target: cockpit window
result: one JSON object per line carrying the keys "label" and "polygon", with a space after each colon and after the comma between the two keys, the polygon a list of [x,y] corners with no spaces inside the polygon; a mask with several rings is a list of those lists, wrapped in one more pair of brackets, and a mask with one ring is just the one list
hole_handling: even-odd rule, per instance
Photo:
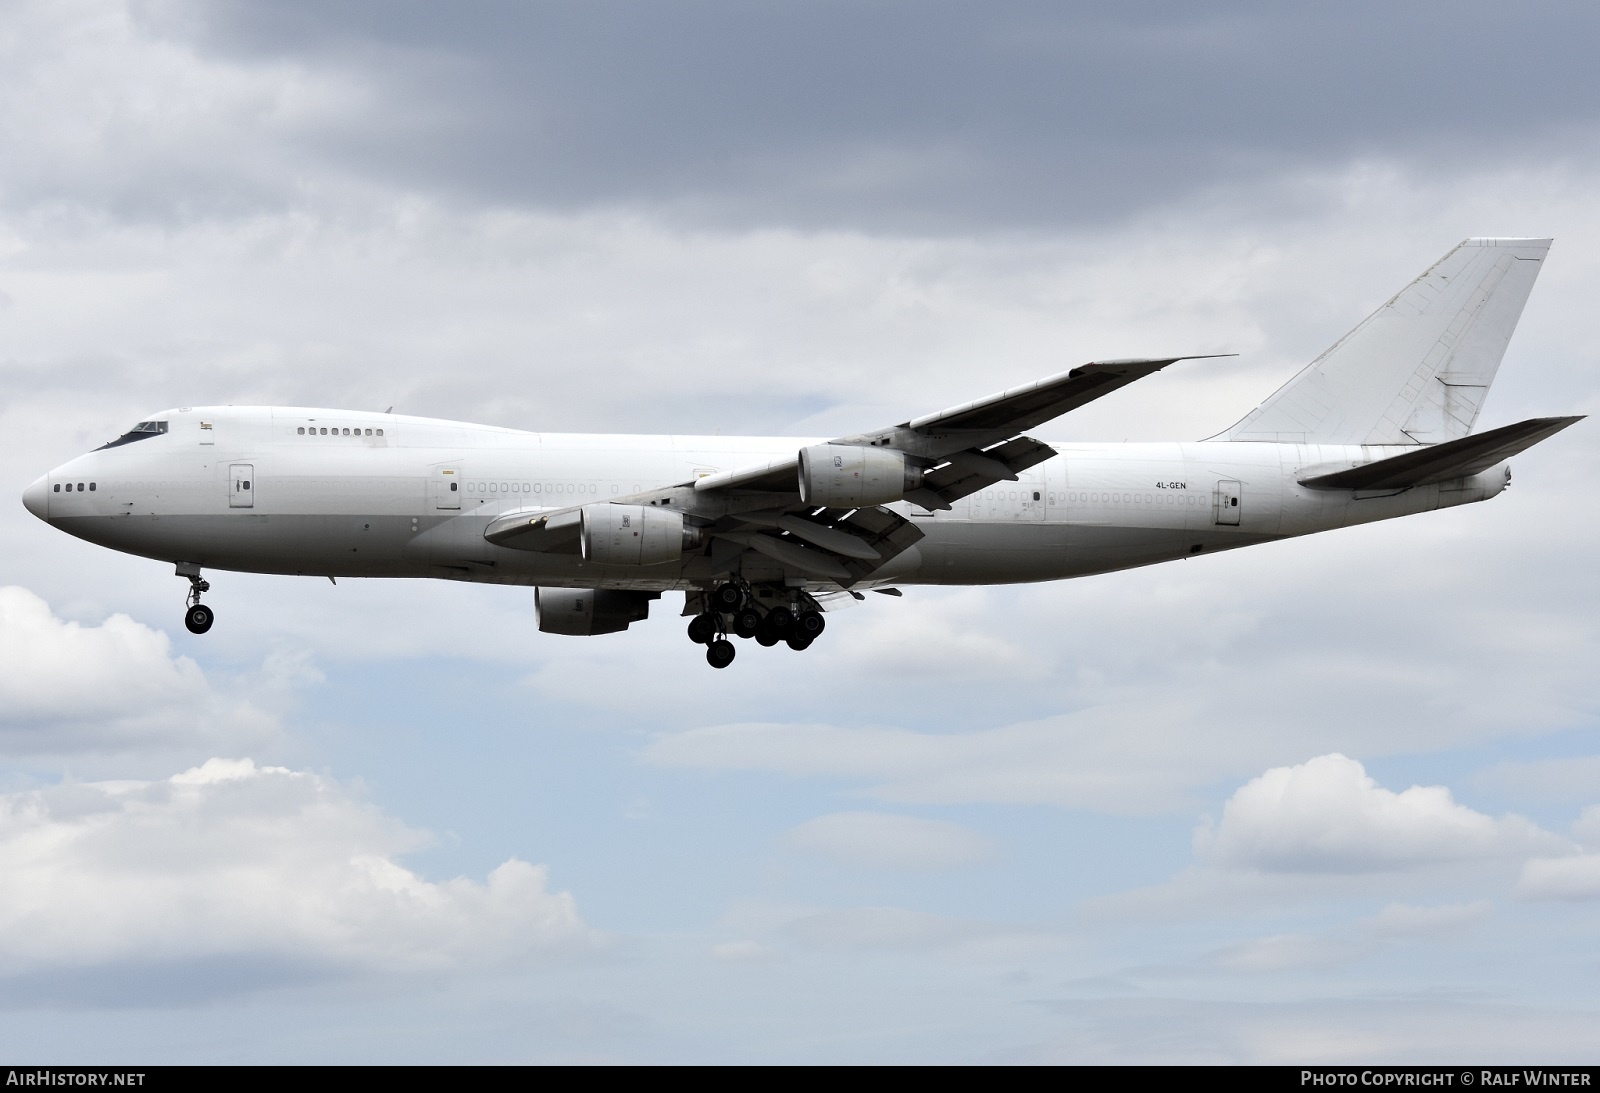
{"label": "cockpit window", "polygon": [[103,450],[168,433],[168,421],[147,421],[139,423],[133,428],[118,438],[101,446],[98,450]]}

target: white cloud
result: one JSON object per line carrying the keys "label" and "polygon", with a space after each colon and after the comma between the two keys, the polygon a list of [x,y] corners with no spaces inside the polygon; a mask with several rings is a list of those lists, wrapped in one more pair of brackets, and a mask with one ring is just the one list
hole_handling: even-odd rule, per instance
{"label": "white cloud", "polygon": [[1272,973],[1333,966],[1346,963],[1366,953],[1369,947],[1349,940],[1323,935],[1279,934],[1229,946],[1214,953],[1210,959],[1218,970],[1236,973]]}
{"label": "white cloud", "polygon": [[952,945],[977,939],[994,932],[994,928],[979,922],[897,907],[859,907],[826,911],[792,920],[784,929],[789,936],[810,946],[823,949],[846,950],[918,949]]}
{"label": "white cloud", "polygon": [[720,962],[736,964],[767,964],[782,959],[782,953],[774,948],[749,940],[739,940],[714,944],[711,949],[711,955]]}
{"label": "white cloud", "polygon": [[1600,849],[1600,805],[1592,805],[1585,808],[1572,826],[1572,832],[1581,844],[1592,849]]}
{"label": "white cloud", "polygon": [[276,733],[274,719],[249,704],[219,694],[192,659],[173,655],[168,636],[117,613],[95,627],[59,620],[45,601],[24,587],[0,587],[0,750],[14,755],[112,751],[189,744],[215,745],[224,740],[240,744]]}
{"label": "white cloud", "polygon": [[1284,933],[1258,938],[1221,948],[1204,962],[1219,971],[1248,974],[1292,972],[1345,965],[1416,939],[1436,939],[1460,932],[1490,917],[1494,906],[1486,899],[1471,902],[1428,906],[1399,903],[1388,904],[1377,914],[1322,933]]}
{"label": "white cloud", "polygon": [[1585,901],[1600,898],[1600,854],[1593,849],[1600,838],[1600,808],[1587,808],[1574,826],[1575,833],[1591,852],[1535,858],[1525,863],[1516,887],[1517,896],[1531,900]]}
{"label": "white cloud", "polygon": [[1485,899],[1470,902],[1429,906],[1395,903],[1385,906],[1378,914],[1362,920],[1358,924],[1359,928],[1375,938],[1387,939],[1444,935],[1467,928],[1486,919],[1493,912],[1492,904]]}
{"label": "white cloud", "polygon": [[843,777],[876,783],[867,792],[886,801],[927,804],[995,802],[1072,805],[1125,813],[1167,808],[1196,774],[1176,756],[1164,756],[1150,749],[1151,740],[1187,710],[1181,701],[1148,722],[1149,710],[1106,707],[988,730],[938,733],[888,727],[852,728],[821,724],[740,724],[711,726],[658,736],[642,751],[646,760],[663,765],[745,770],[774,770],[794,774]]}
{"label": "white cloud", "polygon": [[1600,898],[1600,855],[1589,854],[1570,857],[1533,859],[1526,864],[1517,886],[1517,893],[1524,898],[1536,900],[1559,900],[1582,901]]}
{"label": "white cloud", "polygon": [[1446,786],[1412,787],[1398,794],[1379,786],[1358,761],[1333,753],[1293,767],[1273,768],[1239,789],[1225,805],[1220,823],[1203,825],[1196,833],[1196,854],[1215,867],[1281,873],[1365,873],[1468,860],[1520,856],[1559,842],[1522,817],[1509,815],[1496,819],[1455,803]]}
{"label": "white cloud", "polygon": [[995,846],[990,840],[958,824],[908,816],[871,812],[839,812],[817,817],[796,827],[786,836],[790,846],[858,867],[919,870],[953,868],[984,863],[994,858]]}
{"label": "white cloud", "polygon": [[215,759],[165,780],[72,783],[0,796],[0,934],[0,992],[17,991],[48,974],[142,968],[148,985],[161,982],[162,973],[207,963],[215,969],[218,994],[247,987],[263,967],[285,980],[374,972],[432,972],[524,961],[542,955],[580,950],[594,943],[569,894],[549,892],[545,867],[509,859],[480,883],[464,878],[431,883],[399,864],[397,857],[427,841],[326,777],[238,760]]}

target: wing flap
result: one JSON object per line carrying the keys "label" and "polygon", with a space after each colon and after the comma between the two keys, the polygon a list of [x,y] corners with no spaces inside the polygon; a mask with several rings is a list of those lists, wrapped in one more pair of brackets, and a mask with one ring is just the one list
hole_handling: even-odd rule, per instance
{"label": "wing flap", "polygon": [[732,517],[743,524],[770,528],[787,534],[774,534],[763,531],[729,530],[713,532],[716,537],[754,550],[805,573],[834,580],[845,588],[865,579],[924,537],[925,532],[903,516],[881,507],[842,512],[832,521],[776,511],[758,511]]}
{"label": "wing flap", "polygon": [[854,575],[834,556],[811,548],[792,540],[787,540],[759,532],[719,532],[719,537],[738,543],[766,555],[783,564],[813,575],[829,578],[842,583],[854,583]]}
{"label": "wing flap", "polygon": [[866,578],[925,537],[925,532],[909,520],[886,508],[859,509],[840,522],[860,533],[867,544],[877,551],[880,557],[878,561],[846,560],[842,563],[858,580]]}
{"label": "wing flap", "polygon": [[907,499],[925,508],[949,508],[951,503],[1003,480],[1015,480],[1021,472],[1047,460],[1057,454],[1055,448],[1028,437],[1019,437],[1000,445],[980,451],[966,450],[952,454],[947,465],[935,469],[924,476],[922,488],[907,495]]}
{"label": "wing flap", "polygon": [[1394,489],[1426,485],[1476,474],[1526,449],[1583,419],[1579,416],[1532,419],[1343,470],[1299,479],[1300,484],[1315,489]]}

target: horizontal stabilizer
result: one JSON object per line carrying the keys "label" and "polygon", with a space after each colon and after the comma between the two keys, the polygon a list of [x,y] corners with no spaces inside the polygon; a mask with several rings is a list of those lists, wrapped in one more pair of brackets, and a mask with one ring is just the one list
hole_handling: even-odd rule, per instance
{"label": "horizontal stabilizer", "polygon": [[1532,419],[1347,469],[1300,479],[1300,484],[1314,489],[1394,489],[1425,485],[1473,475],[1525,450],[1582,419],[1580,415],[1574,416]]}

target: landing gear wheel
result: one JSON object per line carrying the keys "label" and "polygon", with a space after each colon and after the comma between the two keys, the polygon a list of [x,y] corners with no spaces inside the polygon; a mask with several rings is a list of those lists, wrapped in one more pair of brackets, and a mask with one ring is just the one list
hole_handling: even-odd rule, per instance
{"label": "landing gear wheel", "polygon": [[796,620],[796,632],[808,641],[813,640],[822,633],[826,625],[825,620],[821,612],[813,610],[807,610],[800,613]]}
{"label": "landing gear wheel", "polygon": [[749,638],[755,636],[761,627],[763,617],[757,608],[747,606],[739,611],[735,616],[733,628],[736,634],[742,638]]}
{"label": "landing gear wheel", "polygon": [[716,627],[711,614],[701,614],[692,619],[688,624],[687,633],[690,639],[698,644],[709,644],[716,638]]}
{"label": "landing gear wheel", "polygon": [[185,626],[190,632],[197,635],[206,633],[211,627],[214,621],[214,612],[200,602],[202,594],[210,590],[210,583],[201,578],[201,570],[197,564],[179,562],[176,575],[186,577],[190,584],[190,590],[186,600]]}
{"label": "landing gear wheel", "polygon": [[804,636],[799,633],[791,633],[785,640],[788,645],[792,650],[799,651],[803,651],[811,645],[812,639]]}
{"label": "landing gear wheel", "polygon": [[768,612],[764,621],[765,628],[774,635],[780,638],[787,636],[793,628],[795,621],[794,615],[789,608],[780,605],[773,608]]}
{"label": "landing gear wheel", "polygon": [[756,641],[764,647],[770,647],[774,646],[782,639],[764,629],[756,634]]}
{"label": "landing gear wheel", "polygon": [[745,598],[743,590],[736,584],[728,582],[721,585],[713,592],[711,597],[713,607],[719,611],[730,612],[736,611],[744,602]]}
{"label": "landing gear wheel", "polygon": [[710,643],[706,653],[707,662],[714,668],[720,669],[725,668],[735,659],[736,650],[732,643],[724,639],[719,639]]}
{"label": "landing gear wheel", "polygon": [[204,634],[212,627],[214,620],[214,613],[209,607],[198,603],[189,607],[185,615],[185,625],[190,632],[196,634]]}

